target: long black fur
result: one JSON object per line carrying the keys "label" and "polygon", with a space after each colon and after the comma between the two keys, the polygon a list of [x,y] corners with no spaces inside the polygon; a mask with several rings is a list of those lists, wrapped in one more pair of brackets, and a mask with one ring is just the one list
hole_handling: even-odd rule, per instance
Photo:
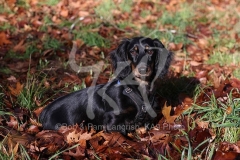
{"label": "long black fur", "polygon": [[[172,56],[172,53],[167,51],[164,46],[159,40],[141,37],[137,37],[130,39],[124,39],[118,48],[110,53],[110,57],[115,71],[115,78],[106,84],[103,84],[80,90],[59,98],[54,101],[44,109],[40,116],[40,120],[45,130],[55,130],[64,125],[68,126],[69,125],[82,124],[83,121],[85,125],[94,127],[97,130],[118,131],[125,135],[136,128],[129,127],[135,123],[136,115],[142,111],[131,98],[123,94],[123,90],[125,89],[124,85],[119,85],[119,83],[124,82],[129,75],[133,77],[132,80],[137,83],[128,85],[134,90],[138,91],[139,84],[148,89],[147,94],[151,94],[150,86],[154,86],[154,82],[157,78],[161,78],[166,74],[170,64]],[[151,71],[151,74],[143,79],[144,84],[136,76],[133,69],[137,69],[144,73],[139,75],[144,75],[146,71]],[[91,100],[92,106],[89,106],[95,116],[92,120],[87,113],[90,95],[88,91],[93,89],[93,96]],[[106,101],[106,96],[108,96],[116,103],[117,110]],[[137,125],[143,125],[151,122],[154,117],[148,116],[149,118]],[[154,101],[152,108],[155,109],[159,106]],[[142,67],[141,69],[137,66],[141,63],[149,68]],[[155,48],[151,50],[146,49],[147,46]],[[149,59],[144,61],[143,60],[145,55]],[[98,93],[104,89],[104,92]]]}

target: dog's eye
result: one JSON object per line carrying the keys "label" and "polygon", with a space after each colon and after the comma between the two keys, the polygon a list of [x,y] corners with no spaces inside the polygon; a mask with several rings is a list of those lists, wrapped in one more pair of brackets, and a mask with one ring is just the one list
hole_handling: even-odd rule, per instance
{"label": "dog's eye", "polygon": [[152,55],[153,54],[153,50],[147,50],[147,54]]}
{"label": "dog's eye", "polygon": [[137,53],[137,51],[136,50],[132,50],[129,52],[133,55],[136,55]]}

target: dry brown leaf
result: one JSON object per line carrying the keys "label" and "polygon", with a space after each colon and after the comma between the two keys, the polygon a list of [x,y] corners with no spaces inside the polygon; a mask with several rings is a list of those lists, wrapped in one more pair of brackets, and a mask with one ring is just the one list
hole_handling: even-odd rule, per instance
{"label": "dry brown leaf", "polygon": [[80,132],[76,132],[75,130],[71,132],[66,136],[67,142],[69,144],[75,143],[79,142],[81,134]]}
{"label": "dry brown leaf", "polygon": [[30,134],[36,134],[40,131],[38,127],[39,126],[33,125],[31,125],[27,130],[26,132]]}
{"label": "dry brown leaf", "polygon": [[228,106],[226,110],[226,112],[228,115],[232,113],[232,107],[230,106]]}
{"label": "dry brown leaf", "polygon": [[234,144],[233,144],[226,142],[222,142],[219,147],[217,151],[216,152],[216,153],[213,158],[213,160],[234,160],[238,158],[239,156],[240,151],[240,147]]}
{"label": "dry brown leaf", "polygon": [[81,39],[76,39],[78,40],[73,41],[73,43],[76,43],[78,48],[82,47],[84,43],[85,42]]}
{"label": "dry brown leaf", "polygon": [[24,73],[22,72],[27,72],[29,69],[29,62],[27,61],[18,61],[15,63],[11,63],[6,65],[13,71],[18,72]]}
{"label": "dry brown leaf", "polygon": [[207,121],[201,121],[200,119],[196,119],[195,121],[197,125],[201,128],[206,129],[204,128],[208,128],[209,124],[209,122]]}
{"label": "dry brown leaf", "polygon": [[90,15],[90,13],[86,11],[79,11],[78,16],[81,17],[85,17]]}
{"label": "dry brown leaf", "polygon": [[36,119],[34,119],[30,118],[30,123],[33,125],[40,127],[42,127],[42,124],[37,122]]}
{"label": "dry brown leaf", "polygon": [[90,87],[92,83],[92,76],[91,75],[87,75],[89,76],[85,77],[85,83],[87,87]]}
{"label": "dry brown leaf", "polygon": [[175,71],[173,72],[180,73],[183,71],[183,66],[181,65],[171,65],[171,68]]}
{"label": "dry brown leaf", "polygon": [[[88,132],[82,125],[83,125],[82,123],[79,127],[79,125],[69,126],[61,126],[58,131],[64,135],[65,137],[66,142],[69,144],[76,144],[74,143],[85,144],[86,142],[86,141],[92,138],[92,134],[96,133],[95,132],[92,128],[91,131]],[[84,145],[85,146],[80,146],[82,147],[86,146]],[[85,142],[83,142],[84,140]]]}
{"label": "dry brown leaf", "polygon": [[195,61],[191,61],[190,64],[192,66],[198,66],[202,64],[202,63]]}
{"label": "dry brown leaf", "polygon": [[66,18],[66,16],[67,18],[69,13],[68,9],[64,8],[62,8],[60,14],[61,16]]}
{"label": "dry brown leaf", "polygon": [[16,155],[19,147],[19,143],[17,143],[13,149],[12,153],[14,154],[12,155]]}
{"label": "dry brown leaf", "polygon": [[13,49],[13,51],[18,52],[25,52],[26,48],[24,44],[24,40],[21,40]]}
{"label": "dry brown leaf", "polygon": [[18,0],[6,0],[7,5],[12,8],[14,7],[17,1]]}
{"label": "dry brown leaf", "polygon": [[171,110],[171,106],[167,106],[167,102],[165,102],[165,104],[162,110],[162,113],[163,115],[166,119],[167,123],[174,123],[175,119],[179,116],[176,115],[172,116],[170,114]]}
{"label": "dry brown leaf", "polygon": [[152,135],[149,140],[153,143],[157,143],[158,142],[166,140],[164,139],[169,135],[160,131],[154,130],[152,130],[148,132]]}
{"label": "dry brown leaf", "polygon": [[167,102],[166,101],[162,110],[162,112],[163,116],[167,119],[169,119],[171,110],[171,106],[167,106]]}
{"label": "dry brown leaf", "polygon": [[209,77],[208,75],[209,80],[213,82],[214,88],[219,88],[220,86],[220,80],[218,75],[214,69],[209,75]]}
{"label": "dry brown leaf", "polygon": [[84,157],[86,157],[85,153],[87,152],[85,151],[86,149],[81,147],[81,145],[77,146],[77,147],[63,153],[64,155],[68,155],[74,157],[76,159],[84,159]]}
{"label": "dry brown leaf", "polygon": [[17,81],[16,77],[11,75],[9,78],[6,79],[9,81],[13,81],[11,82],[17,83]]}
{"label": "dry brown leaf", "polygon": [[6,44],[11,44],[11,41],[8,40],[7,36],[4,32],[0,32],[0,46]]}
{"label": "dry brown leaf", "polygon": [[207,47],[208,47],[208,42],[207,38],[202,38],[198,39],[198,42],[197,43],[199,47],[203,49]]}
{"label": "dry brown leaf", "polygon": [[[45,107],[40,107],[38,108],[33,111],[36,116],[39,117],[40,113],[42,112]],[[33,123],[32,122],[32,124],[33,124]]]}
{"label": "dry brown leaf", "polygon": [[183,47],[183,43],[180,43],[176,44],[172,42],[168,44],[170,45],[168,46],[169,50],[173,51],[177,51],[181,49]]}
{"label": "dry brown leaf", "polygon": [[19,81],[18,83],[17,81],[16,88],[14,88],[10,86],[8,86],[9,89],[11,94],[15,96],[18,96],[21,92],[23,88],[23,83],[22,85]]}
{"label": "dry brown leaf", "polygon": [[58,149],[63,149],[66,145],[65,141],[64,140],[64,136],[60,133],[56,131],[51,131],[45,130],[40,132],[35,136],[35,140],[30,144],[30,150],[34,152],[40,152],[50,155],[48,154],[53,154],[60,150]]}
{"label": "dry brown leaf", "polygon": [[6,16],[2,15],[0,15],[0,22],[8,22],[8,19],[7,21]]}
{"label": "dry brown leaf", "polygon": [[230,84],[235,88],[239,88],[240,90],[240,80],[236,79],[237,78],[233,78],[230,80]]}
{"label": "dry brown leaf", "polygon": [[7,123],[9,127],[17,129],[18,127],[18,122],[16,118],[12,116],[10,116],[10,121],[7,122]]}

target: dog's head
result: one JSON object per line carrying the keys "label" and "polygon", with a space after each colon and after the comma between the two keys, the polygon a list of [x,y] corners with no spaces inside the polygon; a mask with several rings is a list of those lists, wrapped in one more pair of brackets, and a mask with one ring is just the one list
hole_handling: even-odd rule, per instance
{"label": "dog's head", "polygon": [[111,57],[116,76],[117,78],[122,80],[129,76],[129,75],[133,75],[133,78],[140,83],[149,84],[157,78],[161,78],[166,74],[170,64],[172,53],[165,49],[164,45],[160,41],[156,39],[147,38],[143,37],[135,37],[135,38],[123,40],[119,47],[111,53]]}

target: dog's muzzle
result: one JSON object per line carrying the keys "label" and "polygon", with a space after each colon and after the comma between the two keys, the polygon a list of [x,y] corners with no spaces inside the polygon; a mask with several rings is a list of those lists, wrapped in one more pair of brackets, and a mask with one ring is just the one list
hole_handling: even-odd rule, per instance
{"label": "dog's muzzle", "polygon": [[148,67],[146,66],[140,66],[142,67],[138,67],[138,71],[141,75],[145,75],[148,71]]}
{"label": "dog's muzzle", "polygon": [[149,70],[146,64],[145,63],[141,63],[137,66],[137,70],[140,75],[146,75],[147,74]]}

